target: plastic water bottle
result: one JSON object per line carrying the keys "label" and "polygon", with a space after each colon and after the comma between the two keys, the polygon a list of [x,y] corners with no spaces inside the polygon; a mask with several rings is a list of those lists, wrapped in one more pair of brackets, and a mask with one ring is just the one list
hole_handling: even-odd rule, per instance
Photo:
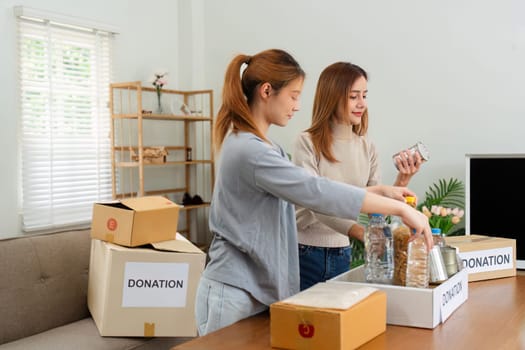
{"label": "plastic water bottle", "polygon": [[380,214],[372,214],[369,221],[365,234],[365,278],[367,282],[387,284],[391,284],[393,275],[393,243],[390,228],[386,225],[384,216]]}
{"label": "plastic water bottle", "polygon": [[445,246],[445,241],[442,235],[441,230],[440,228],[432,228],[431,230],[434,244],[440,247]]}

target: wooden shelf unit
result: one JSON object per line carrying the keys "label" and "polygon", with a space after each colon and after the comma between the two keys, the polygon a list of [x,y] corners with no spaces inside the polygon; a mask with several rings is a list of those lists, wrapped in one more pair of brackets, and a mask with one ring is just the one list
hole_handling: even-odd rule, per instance
{"label": "wooden shelf unit", "polygon": [[[213,90],[199,90],[187,91],[162,89],[163,112],[159,113],[155,111],[157,107],[157,96],[155,88],[142,86],[141,81],[110,84],[112,186],[114,199],[152,195],[162,195],[182,205],[182,195],[187,192],[192,196],[198,194],[204,200],[203,204],[183,206],[182,213],[186,227],[179,227],[179,232],[185,233],[189,239],[192,211],[209,207],[214,181],[214,162],[212,144],[213,114]],[[160,147],[169,154],[158,162],[148,163],[144,155],[145,149]],[[149,175],[147,169],[166,170],[167,176]],[[160,185],[160,189],[155,183],[164,182],[170,178],[173,183]],[[191,159],[187,158],[189,149],[191,154]]]}

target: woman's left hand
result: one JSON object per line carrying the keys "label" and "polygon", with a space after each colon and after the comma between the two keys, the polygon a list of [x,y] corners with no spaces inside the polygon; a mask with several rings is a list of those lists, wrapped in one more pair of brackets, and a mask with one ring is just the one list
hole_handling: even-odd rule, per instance
{"label": "woman's left hand", "polygon": [[410,180],[414,174],[418,172],[423,161],[420,155],[416,151],[413,155],[407,150],[400,152],[400,156],[395,158],[397,168],[398,170],[398,174],[394,185],[399,186],[407,186]]}

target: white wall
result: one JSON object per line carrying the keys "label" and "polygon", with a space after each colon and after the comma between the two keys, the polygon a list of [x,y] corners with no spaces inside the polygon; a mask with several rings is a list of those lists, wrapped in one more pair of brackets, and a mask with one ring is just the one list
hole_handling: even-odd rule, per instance
{"label": "white wall", "polygon": [[[205,7],[206,75],[210,85],[218,92],[216,101],[220,101],[221,84],[226,66],[235,53],[253,54],[261,50],[274,47],[286,49],[296,57],[308,74],[302,96],[302,108],[286,128],[273,127],[271,135],[289,150],[293,137],[308,126],[316,81],[323,68],[336,61],[350,61],[361,66],[369,72],[370,135],[379,147],[384,183],[392,183],[396,173],[389,157],[397,151],[420,140],[430,148],[431,158],[410,185],[422,197],[429,185],[440,178],[458,177],[464,181],[464,154],[490,152],[525,152],[525,87],[525,2],[517,0],[487,1],[453,0],[426,2],[415,0],[390,1],[298,0],[270,0],[262,1],[223,0],[207,1]],[[225,13],[226,19],[219,17],[217,13]]]}
{"label": "white wall", "polygon": [[286,49],[296,57],[308,74],[302,98],[302,109],[286,128],[272,128],[271,135],[289,151],[293,137],[308,126],[315,84],[322,69],[333,62],[345,60],[359,64],[369,72],[370,133],[381,153],[384,183],[392,182],[395,174],[390,155],[420,140],[428,145],[432,158],[412,182],[412,187],[421,197],[430,184],[439,178],[457,177],[464,180],[464,153],[525,152],[525,142],[522,134],[525,129],[525,5],[521,0],[502,0],[497,2],[466,0],[447,0],[431,3],[414,0],[388,1],[302,0],[267,0],[263,2],[239,0],[149,0],[93,0],[89,1],[71,0],[1,0],[0,5],[0,97],[1,113],[0,143],[3,164],[0,176],[0,238],[19,233],[18,211],[17,111],[16,36],[12,5],[23,5],[90,19],[118,26],[121,33],[116,40],[115,81],[134,80],[146,81],[154,70],[165,67],[170,73],[170,88],[192,89],[211,88],[215,91],[216,111],[219,104],[225,67],[236,53],[253,53],[273,47]]}
{"label": "white wall", "polygon": [[133,81],[138,80],[146,82],[151,78],[154,71],[165,68],[169,73],[168,88],[178,89],[184,82],[178,79],[179,63],[178,1],[164,0],[141,1],[137,0],[92,0],[88,1],[72,0],[48,0],[44,1],[34,0],[1,0],[0,5],[0,64],[0,104],[2,108],[0,112],[2,124],[0,131],[0,148],[2,152],[2,171],[0,175],[0,238],[20,235],[20,229],[18,208],[20,195],[18,177],[17,133],[18,111],[16,32],[16,24],[12,6],[20,5],[100,22],[119,27],[120,33],[116,39],[114,69],[114,81]]}

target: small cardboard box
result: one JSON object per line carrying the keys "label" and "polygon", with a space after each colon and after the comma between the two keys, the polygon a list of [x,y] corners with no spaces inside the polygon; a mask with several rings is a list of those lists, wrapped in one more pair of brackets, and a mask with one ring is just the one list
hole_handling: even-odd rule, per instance
{"label": "small cardboard box", "polygon": [[505,277],[516,276],[516,243],[515,239],[492,237],[481,235],[468,235],[464,236],[453,236],[445,238],[446,244],[455,247],[468,273],[469,281],[474,281]]}
{"label": "small cardboard box", "polygon": [[380,291],[376,291],[356,304],[344,310],[329,308],[319,308],[296,305],[281,301],[270,305],[271,327],[271,346],[284,349],[308,349],[341,350],[354,349],[369,341],[386,330],[386,294]]}
{"label": "small cardboard box", "polygon": [[205,254],[178,233],[176,240],[154,243],[152,248],[128,248],[96,239],[92,239],[87,300],[89,309],[101,336],[137,336],[146,337],[169,336],[196,336],[197,332],[194,315],[195,297],[199,279],[205,264]]}
{"label": "small cardboard box", "polygon": [[151,243],[169,240],[173,240],[177,232],[178,219],[180,206],[173,202],[161,196],[147,196],[141,197],[129,198],[108,203],[95,203],[93,207],[93,214],[91,230],[91,237],[113,243],[129,247],[133,247]]}
{"label": "small cardboard box", "polygon": [[468,299],[468,275],[465,269],[461,270],[444,282],[438,285],[432,285],[428,288],[417,288],[383,284],[367,283],[364,276],[364,266],[359,266],[332,279],[328,282],[335,283],[349,283],[353,285],[360,285],[373,287],[383,291],[387,294],[387,324],[416,327],[433,329],[439,324],[445,322],[448,317],[461,305]]}

